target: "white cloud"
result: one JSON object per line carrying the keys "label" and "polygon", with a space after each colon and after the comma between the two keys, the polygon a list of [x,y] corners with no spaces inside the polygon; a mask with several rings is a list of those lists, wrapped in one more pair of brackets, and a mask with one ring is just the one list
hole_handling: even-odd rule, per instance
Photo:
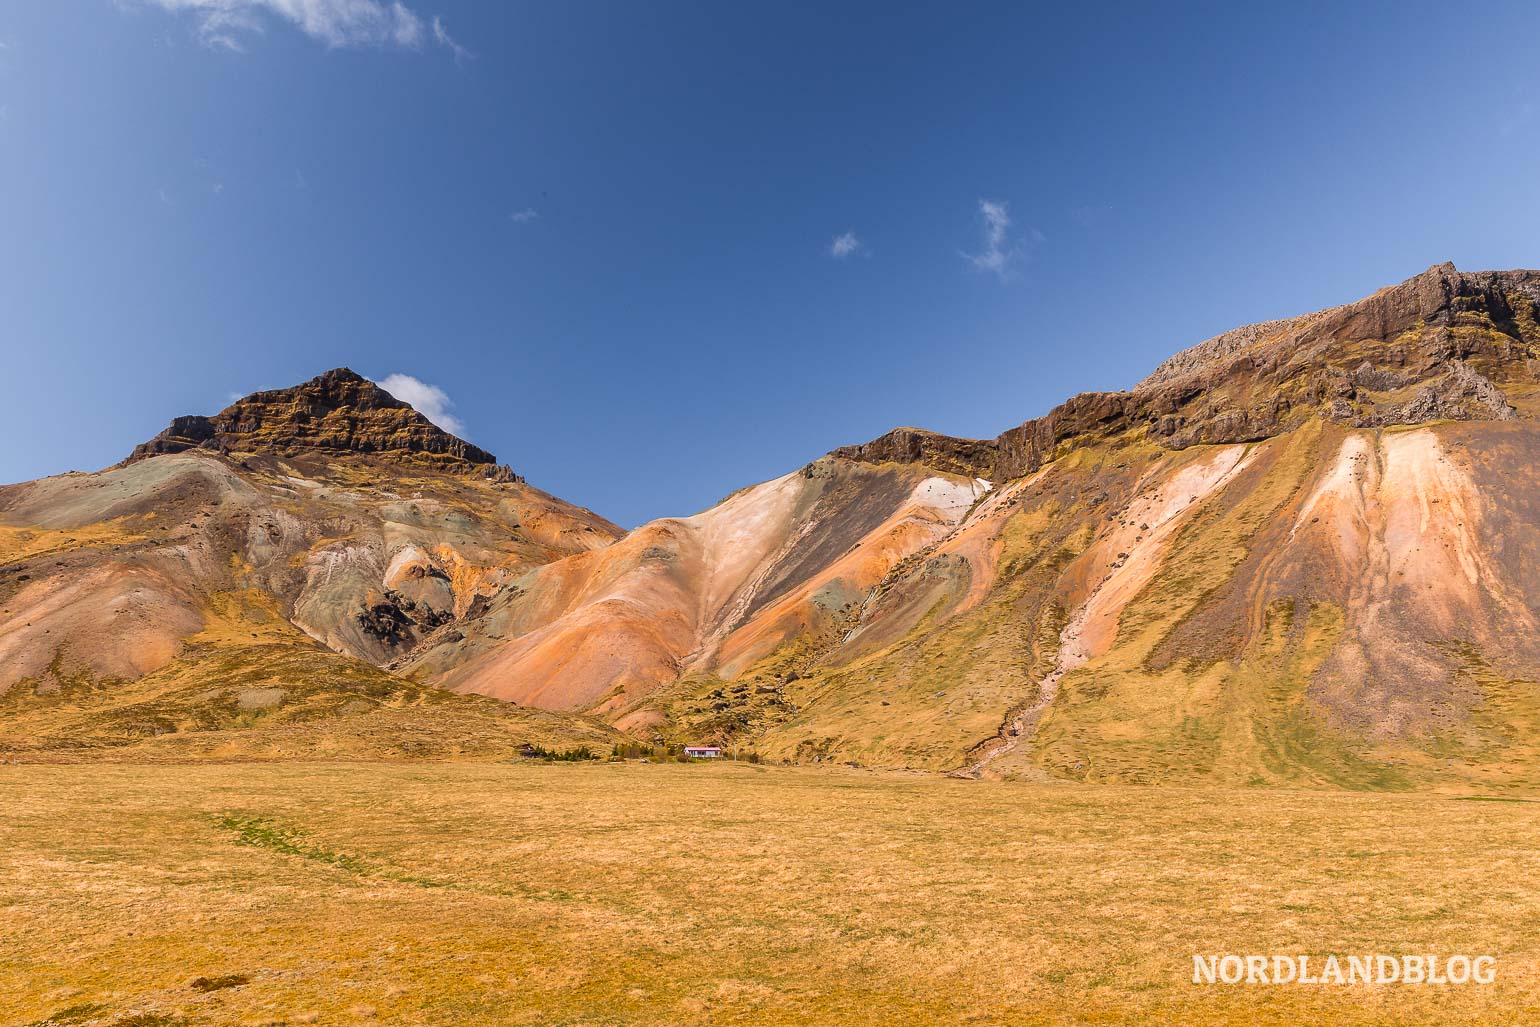
{"label": "white cloud", "polygon": [[330,47],[389,46],[416,48],[429,39],[450,50],[458,60],[469,55],[450,35],[438,18],[432,19],[431,32],[422,17],[400,0],[137,0],[174,13],[187,12],[197,21],[197,37],[207,46],[243,52],[243,38],[264,33],[267,18],[286,21]]}
{"label": "white cloud", "polygon": [[864,245],[853,232],[848,231],[832,239],[829,250],[831,256],[842,259],[864,251]]}
{"label": "white cloud", "polygon": [[1017,249],[1009,244],[1008,231],[1012,223],[1009,213],[1008,204],[1003,201],[979,199],[979,208],[984,224],[984,251],[977,254],[962,254],[977,270],[991,272],[1003,279],[1007,276],[1008,266],[1017,253]]}
{"label": "white cloud", "polygon": [[536,220],[540,217],[539,212],[531,208],[526,209],[511,213],[508,218],[515,223],[527,223]]}
{"label": "white cloud", "polygon": [[463,422],[448,411],[454,404],[444,391],[438,387],[424,382],[412,376],[400,373],[392,373],[376,383],[394,397],[409,404],[443,430],[460,435],[464,429]]}
{"label": "white cloud", "polygon": [[469,50],[460,45],[448,32],[439,17],[434,16],[431,23],[434,39],[440,45],[450,50],[456,62],[460,63],[473,57]]}

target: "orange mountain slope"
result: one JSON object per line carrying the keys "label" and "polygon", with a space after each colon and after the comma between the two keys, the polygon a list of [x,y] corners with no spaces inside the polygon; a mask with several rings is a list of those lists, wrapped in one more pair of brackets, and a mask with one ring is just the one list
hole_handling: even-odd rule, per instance
{"label": "orange mountain slope", "polygon": [[450,632],[457,617],[536,565],[612,543],[622,532],[604,519],[534,489],[484,453],[439,430],[413,409],[353,373],[339,369],[293,389],[256,394],[214,418],[183,418],[116,468],[93,474],[73,473],[0,489],[0,695],[16,688],[45,697],[66,681],[133,682],[195,651],[265,642],[335,653],[367,664],[384,665],[431,634]]}
{"label": "orange mountain slope", "polygon": [[213,418],[181,418],[119,468],[0,489],[0,686],[46,692],[59,679],[140,680],[214,642],[282,630],[408,683],[603,720],[634,735],[746,745],[772,756],[1036,777],[1397,787],[1431,781],[1499,786],[1540,783],[1540,433],[1540,271],[1462,273],[1446,264],[1353,304],[1231,331],[1174,356],[1130,392],[1084,394],[991,440],[957,439],[908,427],[840,450],[689,517],[657,520],[629,533],[542,493],[351,373],[333,372],[294,390],[256,394]]}

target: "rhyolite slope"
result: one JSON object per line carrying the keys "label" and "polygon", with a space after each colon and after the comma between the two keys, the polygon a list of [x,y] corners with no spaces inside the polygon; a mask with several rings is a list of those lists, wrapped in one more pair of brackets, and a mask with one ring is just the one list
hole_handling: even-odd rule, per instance
{"label": "rhyolite slope", "polygon": [[1130,391],[1082,395],[993,439],[961,439],[907,427],[736,493],[696,516],[656,520],[629,533],[541,493],[343,372],[238,404],[205,423],[180,421],[121,468],[0,489],[0,663],[14,696],[187,675],[202,645],[231,656],[277,632],[322,660],[332,654],[367,666],[372,688],[400,681],[399,705],[452,693],[477,693],[654,740],[715,741],[778,758],[1091,781],[1522,789],[1540,786],[1540,331],[1540,272],[1461,272],[1445,264],[1352,304],[1230,331],[1172,357]]}
{"label": "rhyolite slope", "polygon": [[1535,476],[1539,274],[1530,271],[1463,273],[1445,264],[1351,305],[1233,331],[1175,356],[1129,392],[1085,394],[992,440],[958,439],[909,427],[832,453],[799,472],[736,494],[701,515],[646,524],[616,546],[538,567],[493,601],[456,647],[416,649],[406,667],[450,687],[601,715],[632,731],[750,746],[775,757],[1075,779],[1408,787],[1435,781],[1494,787],[1540,783],[1540,483]]}
{"label": "rhyolite slope", "polygon": [[[0,706],[26,711],[35,726],[90,698],[87,738],[62,719],[44,734],[57,744],[117,744],[251,722],[271,725],[321,710],[361,715],[405,704],[415,708],[434,695],[381,670],[429,636],[450,637],[459,619],[533,567],[613,542],[622,532],[606,520],[527,484],[484,451],[440,430],[415,410],[355,373],[338,368],[292,389],[256,393],[213,417],[183,417],[117,467],[91,474],[76,473],[0,488]],[[476,717],[528,719],[510,706],[476,704]],[[433,716],[460,716],[473,706],[433,701]],[[197,701],[170,698],[191,688]],[[561,731],[542,731],[541,740],[559,740]]]}

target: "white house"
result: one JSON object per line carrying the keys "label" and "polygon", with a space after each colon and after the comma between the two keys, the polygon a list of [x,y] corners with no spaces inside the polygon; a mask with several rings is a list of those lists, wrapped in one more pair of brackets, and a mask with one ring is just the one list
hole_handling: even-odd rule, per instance
{"label": "white house", "polygon": [[686,757],[697,759],[714,759],[721,758],[722,754],[721,748],[716,746],[685,746],[684,753]]}

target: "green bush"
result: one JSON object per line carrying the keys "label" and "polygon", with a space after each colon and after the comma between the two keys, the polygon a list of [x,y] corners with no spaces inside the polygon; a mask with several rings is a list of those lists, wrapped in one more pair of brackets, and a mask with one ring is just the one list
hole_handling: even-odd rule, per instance
{"label": "green bush", "polygon": [[520,755],[527,759],[537,759],[549,762],[583,762],[593,760],[597,758],[596,754],[586,745],[576,747],[562,751],[548,749],[542,746],[526,743],[519,748]]}

